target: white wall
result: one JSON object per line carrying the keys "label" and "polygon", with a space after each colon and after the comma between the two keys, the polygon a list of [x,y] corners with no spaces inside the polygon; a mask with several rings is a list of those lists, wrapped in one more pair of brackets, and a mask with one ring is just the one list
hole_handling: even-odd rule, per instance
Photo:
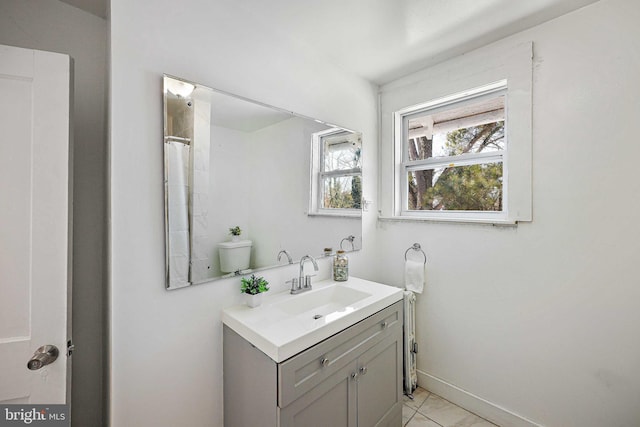
{"label": "white wall", "polygon": [[[478,225],[381,222],[377,231],[378,269],[374,279],[398,285],[402,283],[402,253],[414,242],[420,242],[429,256],[429,282],[425,293],[418,298],[417,329],[419,382],[475,409],[507,421],[509,425],[537,425],[571,427],[640,426],[640,341],[638,337],[640,289],[636,265],[640,251],[640,229],[637,212],[640,207],[640,182],[637,175],[640,147],[637,143],[637,125],[640,114],[640,4],[634,0],[604,0],[484,48],[487,55],[529,40],[534,41],[533,96],[533,222],[506,228]],[[495,407],[517,414],[520,418],[511,416]]]}
{"label": "white wall", "polygon": [[[372,152],[364,166],[372,172],[376,166],[376,93],[370,84],[325,64],[323,60],[309,55],[278,35],[265,23],[247,16],[231,2],[200,0],[173,2],[111,0],[111,179],[111,264],[110,268],[111,394],[110,416],[112,426],[221,426],[223,418],[221,308],[241,302],[238,279],[224,280],[169,292],[165,291],[162,165],[162,72],[174,75],[364,132],[365,149]],[[276,288],[298,273],[295,266],[271,271],[264,275]],[[366,253],[362,251],[352,258],[353,269],[357,272]],[[367,186],[366,176],[364,193],[370,200],[376,192],[375,182]],[[370,211],[365,223],[371,228],[375,220]],[[323,262],[323,276],[328,277],[328,266]]]}
{"label": "white wall", "polygon": [[74,155],[73,261],[73,337],[76,348],[73,358],[72,383],[72,418],[74,426],[102,426],[103,374],[102,370],[103,344],[103,319],[105,212],[105,182],[106,140],[105,117],[106,97],[107,21],[61,2],[48,0],[1,0],[0,5],[0,44],[64,53],[74,58],[74,107],[73,111]]}

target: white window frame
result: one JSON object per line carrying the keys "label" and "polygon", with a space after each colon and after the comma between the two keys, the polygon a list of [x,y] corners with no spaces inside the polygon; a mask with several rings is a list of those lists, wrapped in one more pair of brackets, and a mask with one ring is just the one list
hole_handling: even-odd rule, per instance
{"label": "white window frame", "polygon": [[[504,41],[483,47],[406,76],[381,86],[379,90],[379,144],[378,221],[422,221],[503,224],[509,225],[533,220],[532,197],[532,127],[533,43],[529,41],[521,42]],[[504,132],[509,145],[506,156],[508,168],[505,172],[509,178],[502,182],[506,205],[504,218],[483,218],[458,215],[459,211],[434,218],[417,217],[402,214],[401,177],[397,165],[402,162],[400,151],[393,142],[397,129],[394,125],[394,114],[410,106],[419,105],[427,100],[442,100],[454,94],[459,94],[470,88],[477,88],[502,80],[507,80],[507,93],[505,101],[505,117],[508,124]]]}
{"label": "white window frame", "polygon": [[[342,133],[348,132],[354,134],[361,140],[362,136],[360,133],[351,131],[343,128],[331,128],[326,130],[314,133],[312,137],[311,149],[310,198],[309,215],[329,216],[338,217],[362,217],[362,208],[358,209],[332,208],[324,208],[322,201],[324,196],[323,187],[324,178],[342,176],[360,176],[362,185],[362,167],[347,170],[323,171],[324,151],[324,146],[323,142],[325,138]],[[363,197],[361,201],[361,208],[364,202]],[[360,163],[362,166],[362,157]]]}
{"label": "white window frame", "polygon": [[[505,105],[505,150],[492,152],[468,153],[455,156],[438,157],[420,160],[408,161],[408,122],[411,117],[453,109],[466,104],[507,95],[507,80],[502,80],[493,83],[436,99],[399,110],[394,113],[394,127],[395,131],[394,142],[396,151],[395,155],[400,161],[396,163],[396,174],[400,181],[400,198],[398,199],[401,205],[395,209],[400,212],[400,217],[406,217],[432,219],[489,220],[496,220],[503,221],[507,219],[508,195],[507,187],[508,183],[507,150],[508,150],[506,110]],[[420,210],[408,210],[408,172],[415,170],[434,169],[440,167],[451,167],[490,163],[499,161],[503,167],[503,189],[502,211]]]}

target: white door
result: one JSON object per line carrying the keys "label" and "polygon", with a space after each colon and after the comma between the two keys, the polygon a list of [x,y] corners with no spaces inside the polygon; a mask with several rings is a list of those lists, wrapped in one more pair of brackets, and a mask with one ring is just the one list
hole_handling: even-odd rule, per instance
{"label": "white door", "polygon": [[[67,395],[70,366],[66,351],[69,329],[71,268],[70,161],[70,83],[71,62],[69,56],[0,45],[0,404],[53,404],[68,403]],[[54,362],[37,370],[27,370],[27,363],[37,349],[45,345],[55,345],[61,354]]]}

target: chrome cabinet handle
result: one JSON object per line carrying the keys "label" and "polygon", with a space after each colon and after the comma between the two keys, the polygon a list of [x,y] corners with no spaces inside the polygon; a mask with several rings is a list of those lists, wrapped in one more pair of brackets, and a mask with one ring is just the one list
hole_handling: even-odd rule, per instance
{"label": "chrome cabinet handle", "polygon": [[53,362],[57,359],[59,355],[59,351],[57,347],[53,345],[45,345],[38,348],[30,360],[28,361],[27,366],[29,370],[37,370]]}
{"label": "chrome cabinet handle", "polygon": [[320,362],[323,367],[324,367],[328,366],[330,361],[329,360],[328,358],[324,357],[323,357]]}
{"label": "chrome cabinet handle", "polygon": [[388,323],[385,321],[384,320],[381,324],[381,328],[384,329],[386,329],[388,327]]}
{"label": "chrome cabinet handle", "polygon": [[359,371],[361,375],[365,375],[367,372],[367,368],[366,366],[362,366]]}
{"label": "chrome cabinet handle", "polygon": [[358,376],[358,373],[357,372],[353,372],[351,375],[352,380],[356,380]]}

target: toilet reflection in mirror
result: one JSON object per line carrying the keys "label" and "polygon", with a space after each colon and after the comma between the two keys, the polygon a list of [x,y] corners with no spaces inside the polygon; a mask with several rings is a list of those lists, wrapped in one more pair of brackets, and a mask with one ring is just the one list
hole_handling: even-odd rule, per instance
{"label": "toilet reflection in mirror", "polygon": [[248,240],[237,240],[239,241],[222,242],[218,244],[218,248],[220,263],[220,269],[222,273],[233,273],[237,272],[241,274],[250,268],[250,261],[252,241]]}
{"label": "toilet reflection in mirror", "polygon": [[[196,83],[164,75],[164,132],[166,287],[172,289],[283,265],[276,258],[285,249],[292,259],[287,263],[296,262],[305,254],[319,256],[325,247],[340,247],[344,236],[362,236],[360,203],[362,189],[360,164],[361,136],[355,132],[209,88]],[[336,147],[353,146],[358,158],[349,162],[350,167],[325,172],[318,146],[319,135],[333,135],[324,145],[331,143],[331,153],[335,158]],[[348,209],[327,209],[318,188],[332,182],[331,194],[335,195],[337,187],[349,201]],[[229,228],[237,225],[243,230],[239,242],[230,242]],[[357,237],[344,247],[354,250],[361,248],[361,237]],[[357,183],[357,187],[346,188],[345,184]],[[336,136],[349,142],[341,145]]]}

